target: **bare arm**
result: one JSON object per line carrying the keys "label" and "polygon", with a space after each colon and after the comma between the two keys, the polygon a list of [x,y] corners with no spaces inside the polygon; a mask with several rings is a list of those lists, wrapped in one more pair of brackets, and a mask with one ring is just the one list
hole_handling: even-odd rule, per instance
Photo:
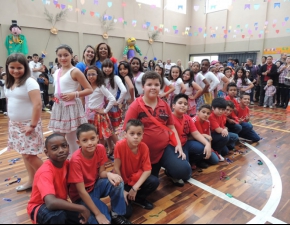
{"label": "bare arm", "polygon": [[202,95],[203,91],[203,90],[197,83],[193,82],[192,81],[192,86],[195,91],[196,89],[196,92],[194,96],[193,95],[191,99],[196,99]]}
{"label": "bare arm", "polygon": [[208,93],[208,92],[210,85],[208,81],[206,80],[208,79],[204,79],[203,82],[205,85],[204,90],[203,88],[203,93],[201,94],[207,93]]}
{"label": "bare arm", "polygon": [[177,142],[177,146],[175,148],[175,153],[179,153],[179,154],[178,158],[182,157],[182,160],[185,160],[186,158],[186,156],[183,151],[180,140],[178,134],[174,125],[168,125],[168,129],[169,127],[172,131],[173,132],[174,132]]}
{"label": "bare arm", "polygon": [[91,86],[85,77],[85,76],[80,70],[76,68],[77,69],[74,69],[71,73],[72,79],[78,82],[81,86],[82,88],[83,86],[83,90],[79,92],[79,97],[84,97],[91,94],[93,91],[92,87]]}
{"label": "bare arm", "polygon": [[47,208],[52,211],[60,210],[64,210],[76,212],[79,212],[81,217],[83,217],[83,219],[80,219],[80,223],[82,224],[86,224],[89,218],[90,214],[90,212],[85,206],[77,204],[71,203],[62,199],[56,198],[55,195],[48,195],[46,196],[45,196],[44,200]]}
{"label": "bare arm", "polygon": [[194,138],[197,141],[201,143],[205,146],[204,151],[205,156],[206,154],[205,159],[209,159],[211,155],[211,146],[210,142],[207,141],[203,135],[202,135],[197,131],[193,132],[191,134]]}
{"label": "bare arm", "polygon": [[184,93],[186,92],[186,88],[184,83],[181,83],[181,93],[185,94]]}
{"label": "bare arm", "polygon": [[227,87],[230,82],[228,78],[225,76],[221,79],[224,83],[224,85],[222,90],[225,94],[227,91]]}
{"label": "bare arm", "polygon": [[163,97],[166,96],[171,93],[175,91],[175,87],[171,84],[167,87],[169,87],[169,89],[165,94],[164,92]]}
{"label": "bare arm", "polygon": [[124,78],[129,90],[128,90],[130,94],[131,100],[130,104],[131,103],[134,101],[135,97],[135,89],[133,84],[129,76],[125,76]]}

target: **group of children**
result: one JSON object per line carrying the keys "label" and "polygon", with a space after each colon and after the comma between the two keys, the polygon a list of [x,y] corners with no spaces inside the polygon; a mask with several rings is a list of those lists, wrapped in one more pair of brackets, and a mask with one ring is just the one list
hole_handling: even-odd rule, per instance
{"label": "group of children", "polygon": [[[147,196],[158,188],[159,182],[158,178],[161,167],[165,168],[165,173],[175,185],[181,186],[191,177],[192,169],[195,165],[205,168],[210,164],[216,164],[234,148],[239,137],[256,142],[260,139],[249,122],[250,118],[249,108],[250,98],[247,92],[249,86],[243,88],[244,70],[237,68],[235,82],[230,83],[225,76],[208,72],[209,60],[202,60],[201,69],[198,63],[194,63],[192,69],[183,71],[177,66],[171,67],[168,79],[164,77],[163,64],[157,64],[154,71],[143,73],[140,59],[135,57],[129,62],[120,62],[118,68],[118,77],[114,72],[114,63],[109,59],[103,60],[99,69],[96,65],[87,66],[82,72],[71,65],[73,54],[72,49],[66,45],[61,45],[56,51],[61,68],[55,71],[54,76],[55,91],[54,96],[54,104],[51,115],[49,127],[54,133],[46,139],[44,151],[50,159],[43,163],[37,156],[44,148],[40,115],[41,107],[40,89],[37,83],[30,75],[29,68],[24,56],[20,54],[9,55],[6,63],[7,81],[5,85],[5,93],[9,101],[8,107],[9,119],[9,149],[14,149],[22,154],[29,176],[27,183],[16,188],[18,192],[32,187],[32,194],[28,206],[28,214],[33,221],[39,223],[58,223],[70,221],[85,223],[131,223],[128,219],[132,213],[131,202],[147,209],[152,209],[154,205],[147,200]],[[116,130],[124,120],[123,129],[125,133],[125,139],[119,141],[116,135]],[[114,153],[114,171],[107,172],[104,165]],[[100,199],[107,196],[111,197],[111,213]],[[15,108],[20,101],[28,111],[24,114]],[[72,154],[71,159],[67,161],[69,150]],[[72,203],[66,201],[69,194]],[[239,91],[240,100],[236,100]],[[216,87],[222,83],[218,91]],[[109,152],[103,146],[107,145]]]}

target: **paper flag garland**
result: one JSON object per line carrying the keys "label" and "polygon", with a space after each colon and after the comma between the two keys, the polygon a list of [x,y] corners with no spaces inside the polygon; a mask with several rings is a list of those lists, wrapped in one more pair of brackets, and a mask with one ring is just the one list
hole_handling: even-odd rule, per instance
{"label": "paper flag garland", "polygon": [[277,7],[281,8],[280,7],[280,3],[274,3],[274,9]]}
{"label": "paper flag garland", "polygon": [[98,0],[94,0],[94,4],[97,5],[98,5]]}
{"label": "paper flag garland", "polygon": [[107,4],[109,8],[112,7],[113,3],[111,2],[107,2]]}
{"label": "paper flag garland", "polygon": [[173,26],[173,30],[177,30],[177,26]]}
{"label": "paper flag garland", "polygon": [[255,4],[254,7],[255,10],[258,10],[260,8],[260,4]]}
{"label": "paper flag garland", "polygon": [[201,27],[197,29],[199,30],[198,31],[201,33],[203,29]]}
{"label": "paper flag garland", "polygon": [[199,10],[199,6],[194,6],[194,10],[197,11]]}
{"label": "paper flag garland", "polygon": [[85,4],[85,0],[82,0],[80,1],[83,6]]}
{"label": "paper flag garland", "polygon": [[286,23],[289,19],[289,17],[285,17],[284,21],[285,19]]}
{"label": "paper flag garland", "polygon": [[250,9],[251,4],[245,4],[244,9],[248,9],[246,8]]}

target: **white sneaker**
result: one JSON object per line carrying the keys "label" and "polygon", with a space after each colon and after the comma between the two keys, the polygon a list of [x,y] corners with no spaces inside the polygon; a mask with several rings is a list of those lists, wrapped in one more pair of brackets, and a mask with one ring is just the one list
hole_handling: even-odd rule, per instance
{"label": "white sneaker", "polygon": [[219,161],[222,162],[224,161],[224,159],[219,153]]}
{"label": "white sneaker", "polygon": [[273,106],[268,107],[271,109],[273,109]]}
{"label": "white sneaker", "polygon": [[7,112],[2,113],[7,116],[8,115]]}
{"label": "white sneaker", "polygon": [[267,108],[267,105],[262,106],[265,108]]}
{"label": "white sneaker", "polygon": [[250,105],[254,105],[254,102],[252,101],[251,100]]}

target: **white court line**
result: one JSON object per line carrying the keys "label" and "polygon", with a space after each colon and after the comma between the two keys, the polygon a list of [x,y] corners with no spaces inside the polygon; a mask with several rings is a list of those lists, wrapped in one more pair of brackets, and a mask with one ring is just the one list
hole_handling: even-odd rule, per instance
{"label": "white court line", "polygon": [[277,170],[273,163],[262,153],[257,149],[246,143],[242,143],[246,146],[252,150],[259,155],[264,162],[268,167],[270,171],[272,178],[272,182],[275,186],[275,190],[272,190],[271,194],[266,204],[261,211],[251,206],[234,198],[230,198],[223,193],[198,181],[191,178],[188,182],[199,187],[200,188],[216,196],[232,204],[249,212],[256,216],[247,223],[249,224],[265,224],[267,221],[273,224],[288,224],[272,216],[279,204],[281,199],[282,193],[282,183],[280,175]]}

